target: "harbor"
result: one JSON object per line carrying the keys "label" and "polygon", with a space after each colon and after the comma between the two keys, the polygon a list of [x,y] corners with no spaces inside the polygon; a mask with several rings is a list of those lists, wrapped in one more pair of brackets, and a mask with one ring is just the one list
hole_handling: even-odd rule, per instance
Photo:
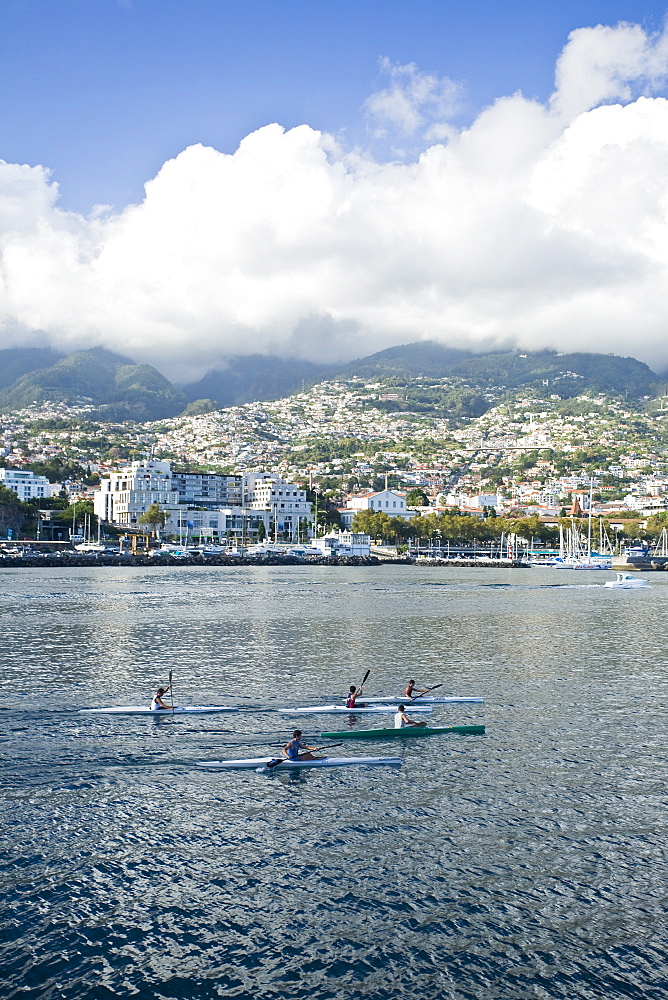
{"label": "harbor", "polygon": [[[21,543],[0,541],[0,570],[13,568],[120,567],[182,567],[294,566],[329,567],[394,565],[421,568],[434,567],[471,570],[504,569],[554,568],[557,550],[532,558],[525,552],[516,556],[484,554],[479,548],[453,546],[449,553],[433,548],[402,553],[388,548],[370,547],[368,555],[302,555],[277,548],[263,552],[248,553],[243,551],[210,552],[180,547],[126,550],[105,549],[92,551],[78,551],[65,543],[43,543],[27,540]],[[608,567],[579,567],[579,569],[601,569],[646,572],[668,571],[668,555],[658,555],[647,549],[638,548],[611,556]]]}

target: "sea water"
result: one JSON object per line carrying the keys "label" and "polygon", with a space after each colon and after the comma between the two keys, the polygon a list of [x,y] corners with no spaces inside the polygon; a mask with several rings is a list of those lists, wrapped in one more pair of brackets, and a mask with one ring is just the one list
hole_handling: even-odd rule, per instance
{"label": "sea water", "polygon": [[[659,998],[666,996],[665,853],[668,574],[647,575],[653,587],[636,592],[605,589],[605,573],[404,567],[114,568],[4,571],[0,577],[2,761],[2,997],[47,1000],[250,997],[326,1000]],[[402,768],[353,768],[265,774],[199,770],[196,761],[275,754],[297,724],[316,746],[320,731],[391,724],[391,717],[281,717],[276,707],[333,702],[370,669],[367,694],[398,694],[410,677],[445,694],[484,696],[484,705],[436,706],[432,725],[483,723],[486,735],[380,743],[352,741],[335,755],[401,755]],[[198,717],[99,717],[76,714],[80,708],[146,703],[172,671],[176,704],[238,704],[241,713]]]}

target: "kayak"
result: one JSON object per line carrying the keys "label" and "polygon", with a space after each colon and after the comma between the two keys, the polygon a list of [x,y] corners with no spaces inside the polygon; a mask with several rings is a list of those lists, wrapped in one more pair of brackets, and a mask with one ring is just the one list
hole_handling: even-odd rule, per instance
{"label": "kayak", "polygon": [[[396,713],[398,710],[398,704],[390,705],[376,705],[365,707],[361,707],[349,708],[344,706],[336,705],[317,706],[293,708],[282,708],[277,710],[282,714],[351,714]],[[415,705],[411,704],[410,711],[426,713],[432,711],[432,707]]]}
{"label": "kayak", "polygon": [[152,709],[140,706],[122,706],[118,707],[108,707],[79,710],[81,714],[111,714],[134,715],[169,716],[183,714],[208,714],[239,711],[238,707],[226,706],[202,706],[182,707],[178,706],[173,709]]}
{"label": "kayak", "polygon": [[358,730],[349,730],[337,732],[321,732],[321,738],[346,740],[350,738],[359,739],[376,739],[418,737],[443,734],[481,735],[485,733],[485,725],[463,725],[447,727],[411,727]]}
{"label": "kayak", "polygon": [[266,768],[267,764],[276,758],[268,757],[212,761],[198,762],[196,766],[212,769],[265,769],[270,771],[277,770],[333,767],[346,766],[365,766],[388,765],[399,766],[403,763],[402,758],[398,757],[381,756],[382,757],[328,757],[320,759],[291,761],[286,759],[271,768]]}
{"label": "kayak", "polygon": [[364,695],[362,700],[366,703],[376,704],[385,703],[402,703],[413,709],[414,705],[425,704],[448,704],[471,703],[483,703],[484,699],[481,697],[464,697],[428,696],[416,697],[412,700],[406,696],[399,697],[393,696],[380,696],[376,697]]}

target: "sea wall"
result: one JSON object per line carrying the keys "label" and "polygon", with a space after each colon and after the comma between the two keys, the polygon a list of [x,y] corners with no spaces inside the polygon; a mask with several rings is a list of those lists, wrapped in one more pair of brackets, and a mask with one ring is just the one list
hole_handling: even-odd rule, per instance
{"label": "sea wall", "polygon": [[193,554],[186,556],[164,555],[154,557],[144,553],[132,554],[60,552],[41,555],[34,554],[24,555],[0,555],[0,568],[88,567],[107,566],[119,567],[128,566],[140,566],[150,568],[165,566],[232,566],[303,565],[354,566],[379,565],[379,560],[374,557],[334,557],[312,560],[289,556],[271,555],[259,557],[226,556],[222,555],[208,556]]}
{"label": "sea wall", "polygon": [[136,566],[151,568],[163,566],[260,566],[276,565],[347,566],[412,565],[419,567],[504,568],[528,568],[528,564],[517,560],[507,560],[460,558],[413,559],[405,557],[379,559],[375,556],[355,557],[302,558],[293,556],[271,555],[259,557],[191,554],[186,556],[167,555],[153,556],[143,553],[85,553],[62,551],[58,553],[0,555],[0,568],[14,568]]}

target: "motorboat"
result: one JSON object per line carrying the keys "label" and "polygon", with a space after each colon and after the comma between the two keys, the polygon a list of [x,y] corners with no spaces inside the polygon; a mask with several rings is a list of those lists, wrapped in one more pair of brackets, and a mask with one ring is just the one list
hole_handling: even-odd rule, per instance
{"label": "motorboat", "polygon": [[86,541],[74,546],[75,550],[79,552],[98,553],[104,553],[107,551],[107,547],[103,542]]}
{"label": "motorboat", "polygon": [[640,589],[650,586],[647,580],[634,576],[628,573],[618,572],[615,580],[610,580],[605,582],[604,586],[608,588],[623,589]]}

